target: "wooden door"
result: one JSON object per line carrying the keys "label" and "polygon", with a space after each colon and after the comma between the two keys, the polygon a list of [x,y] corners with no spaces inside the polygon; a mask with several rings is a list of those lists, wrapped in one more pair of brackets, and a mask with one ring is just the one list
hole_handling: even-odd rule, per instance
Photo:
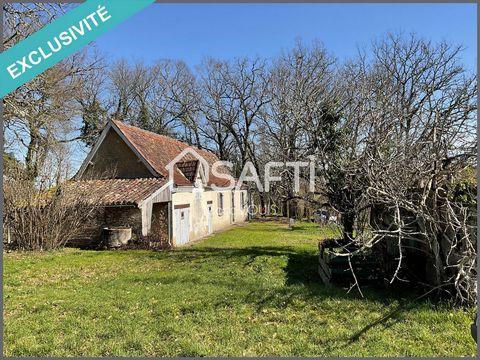
{"label": "wooden door", "polygon": [[179,208],[175,210],[176,224],[176,245],[179,246],[186,244],[189,240],[189,208]]}

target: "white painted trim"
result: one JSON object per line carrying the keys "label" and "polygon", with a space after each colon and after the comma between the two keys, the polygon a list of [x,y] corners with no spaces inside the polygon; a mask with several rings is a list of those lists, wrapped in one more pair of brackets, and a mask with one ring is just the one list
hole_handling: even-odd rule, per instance
{"label": "white painted trim", "polygon": [[147,236],[150,232],[151,228],[152,216],[152,209],[153,205],[151,202],[147,202],[141,209],[140,207],[141,213],[142,232],[142,236]]}
{"label": "white painted trim", "polygon": [[178,186],[173,189],[172,188],[172,193],[190,192],[191,192],[196,188],[193,186]]}
{"label": "white painted trim", "polygon": [[168,188],[172,183],[173,182],[169,181],[160,188],[154,192],[148,197],[138,203],[138,208],[140,208],[140,209],[153,198],[155,197]]}
{"label": "white painted trim", "polygon": [[203,162],[199,161],[198,164],[196,171],[194,182],[194,184],[198,176],[199,178],[200,176],[204,189],[207,185],[206,172],[206,170],[204,167]]}

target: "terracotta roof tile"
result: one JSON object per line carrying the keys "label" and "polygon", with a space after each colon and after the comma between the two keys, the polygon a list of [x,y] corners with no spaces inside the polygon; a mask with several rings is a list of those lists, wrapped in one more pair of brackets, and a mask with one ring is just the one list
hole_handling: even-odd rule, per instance
{"label": "terracotta roof tile", "polygon": [[78,194],[84,202],[90,205],[106,206],[111,205],[133,205],[137,206],[143,200],[149,197],[167,183],[168,179],[150,178],[143,178],[139,179],[114,179],[72,181],[66,184],[70,194]]}
{"label": "terracotta roof tile", "polygon": [[177,164],[177,167],[186,178],[192,183],[195,179],[195,175],[196,175],[199,162],[198,160],[194,160],[192,161],[184,161]]}
{"label": "terracotta roof tile", "polygon": [[[210,166],[220,159],[214,153],[196,148],[173,138],[151,132],[129,125],[117,120],[113,120],[114,125],[121,131],[128,140],[145,159],[157,173],[164,177],[168,178],[169,174],[166,166],[179,154],[183,151],[188,148],[192,149],[208,162]],[[191,177],[191,173],[186,174],[182,173],[177,166],[174,176],[174,181],[176,185],[185,186],[192,185]],[[208,185],[227,186],[228,180],[216,177],[210,172]],[[199,161],[196,157],[188,153],[183,157],[182,162],[188,162]],[[231,174],[227,168],[220,168],[219,172],[227,174]]]}

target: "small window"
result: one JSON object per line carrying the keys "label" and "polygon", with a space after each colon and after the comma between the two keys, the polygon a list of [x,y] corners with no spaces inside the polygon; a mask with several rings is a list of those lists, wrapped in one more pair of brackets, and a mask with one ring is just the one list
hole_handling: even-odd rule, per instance
{"label": "small window", "polygon": [[224,205],[224,195],[223,193],[219,193],[218,200],[218,212],[219,216],[223,215]]}
{"label": "small window", "polygon": [[241,207],[244,208],[245,208],[245,198],[244,194],[245,196],[244,192],[241,192]]}

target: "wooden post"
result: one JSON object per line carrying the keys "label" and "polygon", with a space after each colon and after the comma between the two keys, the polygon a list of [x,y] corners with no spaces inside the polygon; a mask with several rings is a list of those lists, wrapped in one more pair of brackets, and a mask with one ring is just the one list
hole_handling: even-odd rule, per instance
{"label": "wooden post", "polygon": [[290,211],[289,200],[287,200],[286,203],[286,214],[288,226],[288,229],[291,229],[290,224]]}

